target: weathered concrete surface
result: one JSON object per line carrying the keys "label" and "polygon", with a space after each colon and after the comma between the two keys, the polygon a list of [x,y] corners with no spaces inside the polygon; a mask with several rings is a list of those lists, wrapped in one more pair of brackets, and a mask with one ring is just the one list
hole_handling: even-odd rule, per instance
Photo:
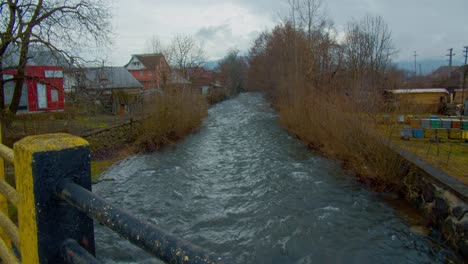
{"label": "weathered concrete surface", "polygon": [[443,236],[450,244],[455,249],[466,259],[468,259],[468,208],[467,204],[468,200],[468,187],[453,177],[438,169],[430,165],[413,154],[398,147],[392,146],[395,151],[404,158],[403,169],[405,175],[403,179],[405,187],[403,191],[405,198],[423,212],[430,221],[433,227],[440,231]]}

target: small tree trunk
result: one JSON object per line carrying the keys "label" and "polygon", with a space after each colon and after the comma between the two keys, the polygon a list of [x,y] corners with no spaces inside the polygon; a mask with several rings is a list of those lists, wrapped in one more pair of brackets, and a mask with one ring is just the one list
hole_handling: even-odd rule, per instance
{"label": "small tree trunk", "polygon": [[29,48],[29,43],[25,42],[23,42],[21,46],[19,62],[17,68],[17,77],[16,75],[17,80],[15,84],[15,87],[12,99],[12,101],[9,108],[12,114],[16,114],[18,110],[22,93],[23,83],[24,85],[25,73],[25,69],[27,61],[27,56]]}

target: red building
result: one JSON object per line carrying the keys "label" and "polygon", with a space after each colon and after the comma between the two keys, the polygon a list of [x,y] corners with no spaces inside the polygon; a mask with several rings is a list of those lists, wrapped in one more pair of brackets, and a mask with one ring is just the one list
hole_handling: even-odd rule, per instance
{"label": "red building", "polygon": [[[55,66],[49,66],[27,65],[25,69],[26,78],[24,82],[20,102],[19,112],[33,112],[56,111],[64,111],[63,67]],[[10,104],[12,99],[15,84],[12,80],[5,84],[5,104]],[[10,69],[3,69],[4,80],[12,79],[12,77],[16,75],[16,70]]]}
{"label": "red building", "polygon": [[188,74],[192,83],[192,91],[203,95],[207,95],[211,93],[214,89],[220,88],[220,86],[217,81],[215,72],[212,70],[208,70],[202,67],[195,67],[188,70]]}
{"label": "red building", "polygon": [[136,79],[144,86],[144,89],[160,89],[169,80],[170,76],[170,68],[163,54],[159,53],[155,54],[147,54],[133,55],[129,63],[125,67],[133,76]]}

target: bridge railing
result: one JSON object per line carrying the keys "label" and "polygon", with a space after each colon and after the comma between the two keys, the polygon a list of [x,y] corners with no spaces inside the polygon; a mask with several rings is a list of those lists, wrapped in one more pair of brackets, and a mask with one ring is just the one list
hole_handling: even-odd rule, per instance
{"label": "bridge railing", "polygon": [[[10,216],[9,209],[10,206],[18,208],[19,204],[19,195],[15,188],[6,181],[5,168],[5,162],[13,164],[14,160],[14,154],[13,150],[2,144],[0,144],[0,258],[6,263],[19,263],[19,254],[17,251],[20,246],[20,242],[18,226],[13,222]],[[2,132],[0,128],[0,140],[2,137]]]}
{"label": "bridge railing", "polygon": [[[0,144],[0,156],[14,164],[16,180],[16,190],[4,180],[4,174],[0,174],[0,192],[4,195],[0,200],[1,211],[0,220],[1,233],[0,256],[5,263],[82,263],[99,263],[95,258],[95,247],[93,219],[114,231],[122,237],[156,257],[168,263],[223,263],[222,259],[166,232],[145,221],[139,219],[95,195],[91,190],[90,155],[89,144],[84,139],[66,134],[51,134],[27,137],[15,143],[12,150]],[[8,216],[7,200],[18,209],[18,229]]]}

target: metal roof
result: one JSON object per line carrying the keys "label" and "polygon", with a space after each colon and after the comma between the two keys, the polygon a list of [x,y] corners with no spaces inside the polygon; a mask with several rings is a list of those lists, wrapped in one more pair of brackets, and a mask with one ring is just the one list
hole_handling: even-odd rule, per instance
{"label": "metal roof", "polygon": [[[43,47],[31,47],[27,55],[27,66],[57,66],[65,68],[71,68],[72,64],[61,54],[57,52],[52,51]],[[6,56],[2,59],[3,66],[7,68],[12,67],[18,66],[19,62],[19,52],[18,47],[10,46],[6,53]]]}
{"label": "metal roof", "polygon": [[84,68],[81,72],[85,74],[81,76],[81,80],[87,89],[143,89],[143,85],[134,78],[132,74],[127,71],[124,67],[100,67],[98,68]]}
{"label": "metal roof", "polygon": [[386,90],[386,92],[396,94],[408,94],[427,93],[445,93],[449,94],[449,92],[444,88],[419,88],[421,89],[415,88],[417,89],[400,89],[390,90]]}

